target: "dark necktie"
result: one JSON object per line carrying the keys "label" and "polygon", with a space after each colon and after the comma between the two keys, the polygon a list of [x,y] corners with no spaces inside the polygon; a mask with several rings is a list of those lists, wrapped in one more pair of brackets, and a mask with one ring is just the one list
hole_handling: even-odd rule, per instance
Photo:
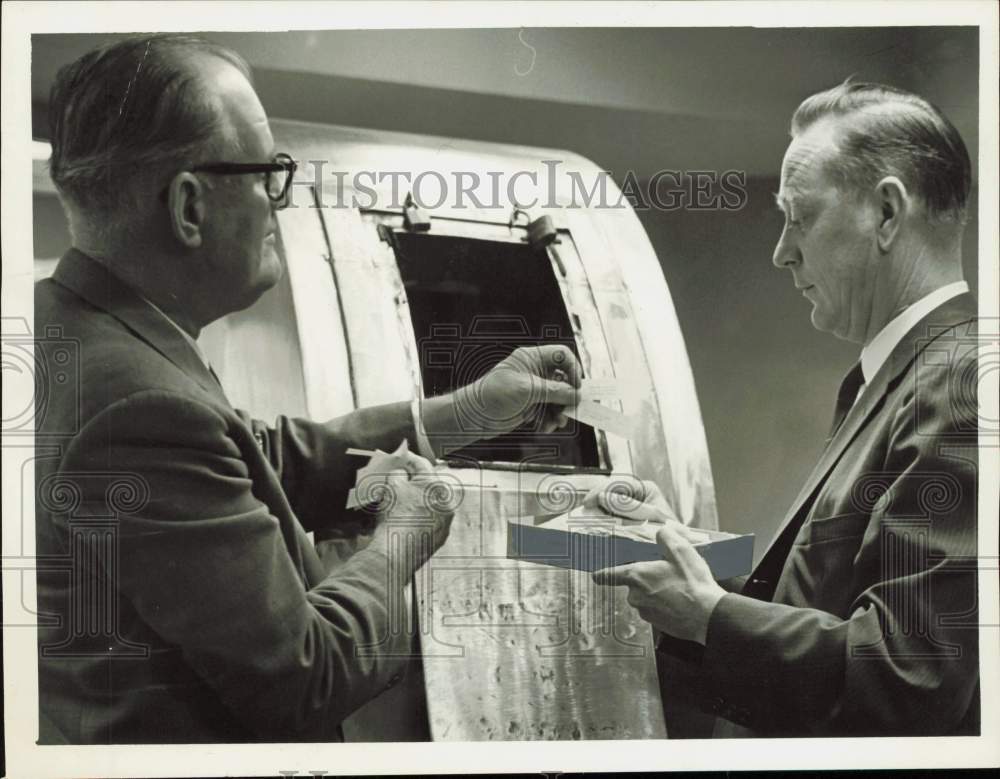
{"label": "dark necktie", "polygon": [[859,392],[864,385],[864,378],[860,361],[851,368],[843,380],[838,393],[835,412],[828,439],[832,439],[839,429],[845,418],[858,396]]}

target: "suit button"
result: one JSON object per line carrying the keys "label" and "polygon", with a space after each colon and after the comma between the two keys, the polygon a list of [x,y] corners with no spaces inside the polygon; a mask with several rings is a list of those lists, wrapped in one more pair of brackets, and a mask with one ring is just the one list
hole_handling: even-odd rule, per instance
{"label": "suit button", "polygon": [[715,697],[711,702],[710,706],[711,712],[717,715],[723,715],[723,713],[726,708],[726,704],[724,699],[720,697]]}
{"label": "suit button", "polygon": [[395,674],[389,681],[387,685],[386,684],[386,689],[389,689],[398,684],[401,679],[401,674]]}

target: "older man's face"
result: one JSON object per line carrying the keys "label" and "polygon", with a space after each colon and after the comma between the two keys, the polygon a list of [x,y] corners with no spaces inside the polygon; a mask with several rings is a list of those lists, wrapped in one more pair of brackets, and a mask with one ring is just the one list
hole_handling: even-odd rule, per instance
{"label": "older man's face", "polygon": [[[211,214],[207,224],[206,261],[211,264],[212,277],[231,310],[238,310],[250,305],[281,278],[282,269],[275,243],[277,226],[274,205],[266,194],[264,174],[219,176],[207,194]],[[203,75],[220,104],[220,112],[239,142],[226,156],[225,162],[261,163],[271,161],[275,154],[274,142],[266,115],[251,85],[241,73],[229,63],[213,58],[207,64]]]}
{"label": "older man's face", "polygon": [[824,166],[829,161],[836,165],[836,126],[831,122],[819,122],[794,138],[784,157],[777,203],[785,216],[785,224],[773,256],[774,265],[791,271],[795,285],[812,304],[811,320],[815,328],[848,340],[864,343],[871,315],[878,256],[875,234],[877,211],[865,196],[846,194],[835,187]]}

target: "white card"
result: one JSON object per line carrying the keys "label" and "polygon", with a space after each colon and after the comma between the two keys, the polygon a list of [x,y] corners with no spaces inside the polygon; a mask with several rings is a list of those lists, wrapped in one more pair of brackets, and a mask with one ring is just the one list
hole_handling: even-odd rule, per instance
{"label": "white card", "polygon": [[572,407],[565,407],[562,413],[569,417],[594,427],[622,437],[627,439],[631,439],[637,436],[638,425],[633,418],[595,402],[586,401]]}
{"label": "white card", "polygon": [[[408,453],[408,441],[404,439],[394,452],[388,453],[376,449],[368,463],[357,471],[355,486],[359,485],[372,475],[386,474],[397,469],[405,469],[405,460]],[[360,504],[357,498],[355,488],[351,488],[348,493],[346,507],[348,509],[357,508]]]}
{"label": "white card", "polygon": [[624,394],[624,389],[620,380],[615,378],[586,378],[581,380],[581,385],[579,389],[580,402],[600,400],[617,400],[622,398]]}

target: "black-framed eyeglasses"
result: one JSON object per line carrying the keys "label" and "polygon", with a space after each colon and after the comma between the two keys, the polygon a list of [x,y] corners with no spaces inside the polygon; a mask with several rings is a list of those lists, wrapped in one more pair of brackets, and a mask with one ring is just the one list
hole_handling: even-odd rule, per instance
{"label": "black-framed eyeglasses", "polygon": [[[264,163],[243,163],[219,162],[203,163],[190,168],[191,172],[203,172],[221,175],[232,175],[265,174],[265,190],[270,200],[277,204],[278,210],[288,205],[287,197],[298,163],[287,153],[278,153],[272,162]],[[167,189],[163,190],[161,198],[166,199]]]}

